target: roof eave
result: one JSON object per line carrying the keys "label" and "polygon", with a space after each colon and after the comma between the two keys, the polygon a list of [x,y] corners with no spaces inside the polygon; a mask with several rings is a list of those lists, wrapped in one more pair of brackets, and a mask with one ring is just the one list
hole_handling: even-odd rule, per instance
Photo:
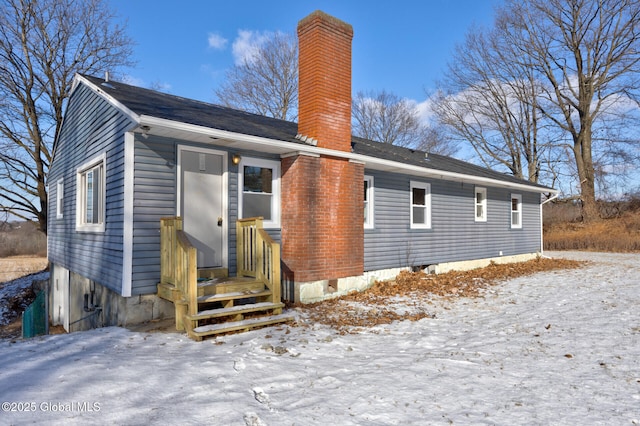
{"label": "roof eave", "polygon": [[157,132],[157,129],[169,129],[173,132],[195,135],[199,135],[198,141],[227,146],[232,149],[248,149],[261,151],[279,155],[282,157],[291,155],[295,153],[328,156],[346,159],[364,164],[367,169],[406,174],[417,177],[431,178],[513,189],[532,192],[557,194],[558,190],[524,183],[518,183],[483,177],[446,171],[420,166],[355,153],[334,150],[298,143],[261,137],[169,120],[151,116],[141,115],[139,122],[139,126],[150,126],[152,134]]}
{"label": "roof eave", "polygon": [[[77,82],[81,82],[84,84],[97,94],[99,95],[109,103],[124,113],[129,118],[134,122],[136,126],[140,125],[140,116],[127,107],[122,103],[95,84],[86,78],[79,74],[75,74],[75,79]],[[74,84],[78,84],[74,82]]]}

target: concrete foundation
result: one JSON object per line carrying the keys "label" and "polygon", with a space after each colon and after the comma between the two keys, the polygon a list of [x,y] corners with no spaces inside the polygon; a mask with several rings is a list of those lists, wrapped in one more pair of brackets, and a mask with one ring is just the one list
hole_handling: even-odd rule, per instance
{"label": "concrete foundation", "polygon": [[[57,281],[50,283],[50,302],[56,300],[55,305],[50,311],[51,320],[54,325],[61,324],[67,332],[82,331],[100,327],[113,326],[129,326],[144,323],[155,319],[174,318],[174,308],[172,303],[160,298],[155,294],[124,297],[102,285],[72,272],[70,273],[56,265],[52,265],[53,272],[51,276],[53,281],[55,276]],[[62,270],[63,274],[55,272],[56,268]],[[63,279],[59,278],[64,274],[68,275]]]}
{"label": "concrete foundation", "polygon": [[295,283],[295,301],[306,303],[312,303],[341,296],[353,291],[362,291],[368,289],[377,281],[391,280],[403,270],[409,269],[407,268],[395,268],[391,269],[367,272],[360,276],[347,277],[334,280],[322,280],[310,282]]}
{"label": "concrete foundation", "polygon": [[442,274],[453,270],[462,271],[470,270],[488,266],[492,262],[498,264],[502,264],[524,262],[534,259],[540,256],[540,253],[529,253],[527,254],[504,256],[464,261],[453,262],[431,265],[427,268],[429,273]]}
{"label": "concrete foundation", "polygon": [[[393,280],[401,271],[411,269],[407,267],[366,272],[362,275],[331,280],[324,280],[309,282],[295,283],[294,292],[295,302],[312,303],[341,296],[353,291],[362,291],[368,289],[377,281]],[[445,273],[454,270],[464,271],[488,266],[492,262],[499,264],[523,262],[539,257],[541,253],[531,253],[526,254],[462,261],[450,262],[432,265],[426,268],[427,272],[436,274]]]}

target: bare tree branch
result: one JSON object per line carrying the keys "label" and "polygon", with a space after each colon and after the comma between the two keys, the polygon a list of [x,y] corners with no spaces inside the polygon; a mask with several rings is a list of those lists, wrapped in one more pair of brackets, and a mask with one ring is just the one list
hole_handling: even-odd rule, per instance
{"label": "bare tree branch", "polygon": [[[459,48],[443,85],[443,94],[436,105],[439,118],[460,138],[471,141],[477,153],[487,165],[507,167],[514,174],[535,180],[537,173],[544,173],[556,183],[560,177],[575,179],[583,202],[583,216],[587,221],[597,217],[595,185],[598,180],[603,189],[607,177],[624,171],[632,161],[637,161],[638,141],[637,123],[639,118],[640,56],[640,0],[507,0],[491,30],[471,32],[463,46]],[[573,166],[565,161],[566,154],[572,159]],[[527,174],[523,164],[528,164]]]}
{"label": "bare tree branch", "polygon": [[123,26],[112,24],[115,17],[103,0],[0,0],[0,100],[0,185],[0,209],[26,219],[37,218],[41,230],[46,233],[47,225],[47,175],[52,156],[52,143],[62,123],[65,102],[70,93],[73,77],[77,73],[102,73],[107,70],[114,71],[123,66],[131,65],[132,42],[126,34]]}
{"label": "bare tree branch", "polygon": [[430,128],[421,122],[417,106],[413,102],[383,90],[379,92],[360,92],[352,99],[352,111],[353,133],[359,136],[371,140],[406,147],[414,148],[445,155],[450,155],[456,151],[456,146],[443,134],[442,129]]}
{"label": "bare tree branch", "polygon": [[[640,75],[640,27],[640,2],[636,0],[529,0],[525,2],[509,0],[501,16],[506,31],[504,35],[510,44],[520,51],[527,62],[543,79],[545,88],[539,108],[543,114],[571,136],[572,150],[579,182],[585,220],[591,220],[597,217],[595,189],[598,167],[594,154],[606,152],[595,137],[598,129],[606,129],[615,126],[616,117],[610,113],[612,103],[623,94],[637,91]],[[607,143],[623,143],[624,138]]]}
{"label": "bare tree branch", "polygon": [[295,121],[297,114],[298,72],[297,39],[291,34],[275,33],[261,45],[257,47],[254,55],[244,58],[241,64],[236,65],[227,72],[226,81],[214,92],[219,102],[225,106],[258,114],[290,121]]}
{"label": "bare tree branch", "polygon": [[441,93],[435,97],[433,110],[438,118],[459,140],[470,144],[480,160],[487,167],[507,170],[515,176],[535,182],[540,181],[540,174],[550,166],[542,164],[543,158],[549,154],[550,141],[542,137],[542,130],[546,125],[539,115],[536,98],[539,89],[535,76],[527,66],[515,66],[511,57],[513,53],[509,46],[505,44],[498,30],[488,31],[474,28],[468,34],[464,44],[457,48],[446,77],[441,83]]}

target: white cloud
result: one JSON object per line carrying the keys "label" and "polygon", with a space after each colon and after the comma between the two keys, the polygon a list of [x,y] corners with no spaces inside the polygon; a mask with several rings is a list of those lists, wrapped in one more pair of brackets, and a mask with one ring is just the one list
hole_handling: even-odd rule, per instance
{"label": "white cloud", "polygon": [[262,32],[246,30],[238,30],[238,36],[234,41],[232,45],[232,50],[235,62],[238,66],[246,61],[251,61],[256,55],[261,45],[270,38],[273,34],[269,32]]}
{"label": "white cloud", "polygon": [[429,98],[421,102],[417,102],[412,100],[412,102],[415,102],[415,107],[421,122],[426,125],[430,124],[433,116],[432,103],[431,99]]}
{"label": "white cloud", "polygon": [[208,43],[209,47],[218,50],[223,50],[226,46],[228,42],[229,41],[220,35],[215,33],[209,33],[208,38]]}

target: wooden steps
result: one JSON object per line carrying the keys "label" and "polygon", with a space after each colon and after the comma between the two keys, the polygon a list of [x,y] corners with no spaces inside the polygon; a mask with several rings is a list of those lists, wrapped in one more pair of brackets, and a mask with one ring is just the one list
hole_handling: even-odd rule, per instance
{"label": "wooden steps", "polygon": [[280,247],[263,228],[263,219],[259,217],[240,219],[236,221],[236,268],[238,277],[229,278],[227,268],[197,268],[197,250],[183,229],[182,217],[168,217],[160,219],[160,282],[157,287],[158,296],[174,303],[177,330],[185,330],[191,339],[198,340],[210,335],[250,329],[290,321],[294,315],[282,315],[281,291]]}
{"label": "wooden steps", "polygon": [[270,291],[263,288],[263,289],[244,291],[224,293],[219,294],[207,295],[202,296],[198,297],[198,303],[204,303],[223,302],[231,300],[265,297],[271,295]]}
{"label": "wooden steps", "polygon": [[158,284],[158,295],[184,308],[179,314],[176,310],[182,321],[177,321],[193,340],[201,340],[205,337],[224,333],[244,331],[294,320],[293,314],[281,314],[284,304],[279,301],[273,301],[272,293],[263,283],[251,277],[226,277],[226,271],[207,270],[204,274],[198,273],[200,277],[197,286],[197,297],[198,311],[194,314],[189,314],[186,310],[186,303],[180,293],[174,286],[164,283]]}
{"label": "wooden steps", "polygon": [[226,278],[219,278],[206,281],[202,281],[198,283],[198,296],[211,295],[227,293],[244,292],[258,290],[263,290],[265,287],[263,283],[252,278],[246,278],[242,277],[232,278],[224,277]]}
{"label": "wooden steps", "polygon": [[228,316],[253,312],[258,312],[270,310],[274,311],[276,310],[280,310],[284,307],[283,303],[260,302],[262,303],[239,305],[228,308],[213,309],[200,311],[195,315],[191,316],[187,314],[186,318],[190,320],[201,320]]}
{"label": "wooden steps", "polygon": [[274,315],[262,318],[255,318],[237,321],[214,324],[196,327],[192,331],[192,335],[197,337],[199,340],[207,336],[229,332],[240,331],[248,331],[255,328],[277,324],[293,320],[293,316],[289,314],[282,314],[278,315]]}

